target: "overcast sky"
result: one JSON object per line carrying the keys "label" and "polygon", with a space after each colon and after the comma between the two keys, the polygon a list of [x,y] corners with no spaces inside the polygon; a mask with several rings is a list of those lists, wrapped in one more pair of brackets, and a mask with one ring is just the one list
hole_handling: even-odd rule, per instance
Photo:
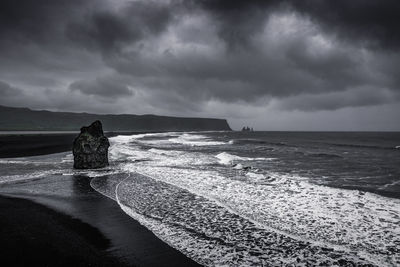
{"label": "overcast sky", "polygon": [[226,118],[234,130],[248,124],[258,130],[400,130],[400,0],[337,0],[333,1],[223,0],[157,0],[0,0],[0,105],[75,112],[153,114],[165,115]]}

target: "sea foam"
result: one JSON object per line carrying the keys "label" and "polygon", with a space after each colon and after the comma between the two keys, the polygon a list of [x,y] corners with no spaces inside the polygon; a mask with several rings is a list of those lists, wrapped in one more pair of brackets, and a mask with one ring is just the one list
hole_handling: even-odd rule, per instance
{"label": "sea foam", "polygon": [[215,157],[219,159],[219,163],[221,164],[228,165],[233,163],[237,161],[252,161],[273,160],[273,158],[266,158],[260,157],[256,158],[246,157],[242,157],[230,154],[226,152],[224,152],[217,154]]}
{"label": "sea foam", "polygon": [[120,182],[116,188],[116,198],[122,209],[129,215],[151,230],[161,239],[203,265],[210,266],[251,266],[303,264],[313,264],[336,265],[339,260],[356,264],[366,264],[367,262],[359,257],[353,252],[340,253],[332,249],[327,249],[312,245],[306,241],[296,240],[287,235],[272,231],[248,219],[243,217],[211,200],[195,194],[181,188],[141,175],[136,174]]}
{"label": "sea foam", "polygon": [[[123,164],[120,169],[131,174],[140,173],[148,180],[165,184],[165,195],[170,190],[184,190],[193,196],[222,209],[254,224],[263,229],[299,242],[309,243],[314,247],[322,247],[345,254],[356,261],[363,259],[378,265],[390,265],[400,263],[399,252],[400,234],[398,224],[399,219],[400,201],[396,199],[389,199],[370,193],[361,194],[356,190],[345,190],[312,184],[304,177],[271,172],[257,172],[233,173],[228,170],[214,167],[215,162],[226,165],[236,161],[267,160],[267,158],[246,158],[223,152],[214,156],[205,153],[182,150],[165,150],[157,148],[143,149],[139,146],[142,142],[139,138],[135,144],[130,144],[131,153],[143,155],[150,160]],[[120,202],[125,211],[129,208],[131,213],[140,214],[142,221],[150,219],[154,225],[157,215],[140,213],[143,206],[137,207],[124,190],[131,190],[138,178],[126,179],[118,185],[120,194],[124,196]],[[180,229],[170,233],[176,238],[186,236],[187,221],[182,221]],[[231,227],[231,221],[215,220],[219,227]],[[181,242],[164,235],[163,239],[177,247]],[[191,257],[199,261],[213,250],[197,256],[185,251]],[[152,225],[158,229],[164,228]],[[224,252],[226,258],[229,252]],[[218,251],[219,245],[214,248]]]}

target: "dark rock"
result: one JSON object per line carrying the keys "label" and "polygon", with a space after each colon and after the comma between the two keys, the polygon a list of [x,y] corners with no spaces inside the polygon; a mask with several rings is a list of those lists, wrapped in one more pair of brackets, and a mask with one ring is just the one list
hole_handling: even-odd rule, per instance
{"label": "dark rock", "polygon": [[87,127],[82,127],[79,135],[75,139],[73,143],[74,168],[79,169],[85,169],[100,168],[104,167],[108,165],[108,149],[110,145],[107,137],[105,137],[103,131],[101,122],[97,120]]}
{"label": "dark rock", "polygon": [[244,132],[253,132],[254,130],[254,129],[247,126],[248,127],[244,126],[246,127],[243,127],[241,131]]}

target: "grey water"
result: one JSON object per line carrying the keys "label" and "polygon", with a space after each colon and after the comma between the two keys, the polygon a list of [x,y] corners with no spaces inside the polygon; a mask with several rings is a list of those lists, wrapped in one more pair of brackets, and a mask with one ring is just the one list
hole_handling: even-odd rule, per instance
{"label": "grey water", "polygon": [[86,176],[91,180],[91,186],[100,193],[116,201],[124,212],[148,228],[161,239],[194,260],[206,266],[327,265],[353,265],[394,266],[400,263],[400,133],[313,132],[172,132],[129,135],[121,135],[110,138],[110,167],[101,170],[79,171],[71,169],[72,156],[69,152],[42,156],[0,160],[0,192],[24,191],[32,194],[67,195],[68,190],[57,190],[42,183],[26,187],[22,186],[26,181],[39,180],[50,175],[60,178],[73,175]]}
{"label": "grey water", "polygon": [[210,134],[214,138],[221,140],[228,139],[233,141],[235,145],[229,150],[239,155],[257,157],[265,155],[278,159],[266,164],[259,162],[252,166],[283,173],[295,173],[309,178],[311,182],[329,186],[371,192],[390,197],[400,198],[400,132],[252,132],[248,133],[234,132],[222,136]]}

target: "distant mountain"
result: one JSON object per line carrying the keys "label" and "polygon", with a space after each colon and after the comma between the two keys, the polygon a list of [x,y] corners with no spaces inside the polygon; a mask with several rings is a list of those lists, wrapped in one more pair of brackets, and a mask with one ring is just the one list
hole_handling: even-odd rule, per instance
{"label": "distant mountain", "polygon": [[225,119],[203,118],[190,118],[172,117],[152,115],[130,115],[126,114],[116,115],[104,115],[84,113],[58,112],[44,111],[46,110],[37,111],[26,108],[19,108],[0,106],[0,131],[6,131],[10,130],[15,131],[74,131],[79,130],[81,126],[88,125],[96,120],[100,120],[105,131],[209,131],[232,130]]}

